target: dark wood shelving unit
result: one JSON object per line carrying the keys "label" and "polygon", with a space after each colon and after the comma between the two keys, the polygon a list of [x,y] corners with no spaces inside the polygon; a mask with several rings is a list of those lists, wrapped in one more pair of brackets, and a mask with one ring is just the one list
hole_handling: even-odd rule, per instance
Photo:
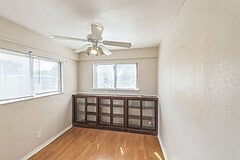
{"label": "dark wood shelving unit", "polygon": [[149,96],[127,95],[107,95],[99,94],[101,95],[93,94],[86,94],[81,93],[72,95],[73,101],[73,115],[72,120],[73,126],[78,127],[84,127],[104,129],[131,132],[149,134],[157,135],[157,123],[158,119],[157,115],[158,103],[158,98],[155,96]]}
{"label": "dark wood shelving unit", "polygon": [[94,112],[87,112],[87,115],[96,115],[98,113]]}
{"label": "dark wood shelving unit", "polygon": [[[113,117],[119,118],[123,118],[124,114],[112,114]],[[109,113],[100,113],[101,115],[110,117],[112,115]]]}
{"label": "dark wood shelving unit", "polygon": [[94,103],[87,103],[87,105],[91,105],[94,106],[98,104]]}

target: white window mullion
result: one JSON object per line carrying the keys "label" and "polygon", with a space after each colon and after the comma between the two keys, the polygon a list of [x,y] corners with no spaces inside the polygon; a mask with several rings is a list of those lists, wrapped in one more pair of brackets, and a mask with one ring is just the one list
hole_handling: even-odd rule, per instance
{"label": "white window mullion", "polygon": [[33,63],[34,57],[31,51],[29,53],[29,61],[30,65],[29,63],[30,67],[30,75],[31,81],[30,79],[31,83],[30,81],[31,85],[31,96],[34,97],[35,96],[34,83],[34,69],[33,68],[34,64]]}
{"label": "white window mullion", "polygon": [[92,72],[93,78],[92,79],[93,89],[97,88],[96,81],[97,81],[96,72],[96,64],[93,64],[93,68]]}
{"label": "white window mullion", "polygon": [[116,64],[113,64],[114,70],[114,88],[113,88],[115,91],[116,87],[117,78],[116,75]]}
{"label": "white window mullion", "polygon": [[63,74],[63,67],[64,63],[62,62],[60,62],[60,68],[59,66],[60,72],[59,71],[60,75],[60,79],[59,86],[59,90],[60,92],[64,92],[64,88],[63,83],[64,85],[63,81],[64,83]]}

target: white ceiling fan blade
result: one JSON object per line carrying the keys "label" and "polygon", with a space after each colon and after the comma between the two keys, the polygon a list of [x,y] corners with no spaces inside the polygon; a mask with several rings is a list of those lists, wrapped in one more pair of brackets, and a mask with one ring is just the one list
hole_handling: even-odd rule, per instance
{"label": "white ceiling fan blade", "polygon": [[100,24],[91,24],[91,31],[93,35],[101,36],[104,29],[104,27]]}
{"label": "white ceiling fan blade", "polygon": [[108,56],[112,54],[112,52],[102,45],[100,46],[101,48],[103,53]]}
{"label": "white ceiling fan blade", "polygon": [[86,42],[89,40],[78,38],[70,37],[55,35],[50,35],[49,38],[55,39],[66,40],[70,40],[79,41]]}
{"label": "white ceiling fan blade", "polygon": [[120,47],[131,48],[132,44],[131,46],[131,43],[124,42],[110,41],[103,41],[102,43],[105,45],[116,46]]}
{"label": "white ceiling fan blade", "polygon": [[79,53],[84,52],[90,47],[92,46],[90,44],[86,44],[88,45],[85,45],[82,47],[78,49],[74,50],[74,52]]}

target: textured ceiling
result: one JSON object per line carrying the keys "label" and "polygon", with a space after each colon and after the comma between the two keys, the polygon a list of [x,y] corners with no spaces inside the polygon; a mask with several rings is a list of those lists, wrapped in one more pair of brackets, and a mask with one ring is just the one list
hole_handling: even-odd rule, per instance
{"label": "textured ceiling", "polygon": [[[160,42],[165,32],[171,23],[181,6],[183,0],[97,0],[21,0],[7,0],[1,2],[0,9],[0,16],[1,16],[23,26],[37,32],[45,35],[49,35],[53,34],[85,38],[90,31],[90,24],[94,22],[100,23],[104,25],[105,29],[103,33],[103,39],[108,40],[125,41],[132,42],[133,48],[137,48],[157,46]],[[72,48],[79,48],[85,44],[81,42],[67,41],[60,40],[60,42]]]}

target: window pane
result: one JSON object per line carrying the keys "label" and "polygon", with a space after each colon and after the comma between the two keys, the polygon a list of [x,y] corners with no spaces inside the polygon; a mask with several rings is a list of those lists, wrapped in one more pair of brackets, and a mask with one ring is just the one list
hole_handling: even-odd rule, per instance
{"label": "window pane", "polygon": [[34,61],[34,85],[35,93],[37,94],[49,92],[60,91],[60,63],[56,62],[48,61],[40,59],[35,58]]}
{"label": "window pane", "polygon": [[137,81],[137,69],[136,64],[117,64],[116,67],[116,88],[119,89],[136,89]]}
{"label": "window pane", "polygon": [[26,97],[31,95],[31,83],[30,78],[31,80],[30,73],[30,58],[26,56],[17,55],[13,54],[9,54],[8,52],[0,51],[0,100],[4,100],[17,98]]}
{"label": "window pane", "polygon": [[97,88],[102,89],[100,88],[110,89],[114,88],[114,72],[113,65],[96,65],[95,68],[95,72],[94,70],[95,76],[95,81],[94,79],[95,84],[95,88]]}

